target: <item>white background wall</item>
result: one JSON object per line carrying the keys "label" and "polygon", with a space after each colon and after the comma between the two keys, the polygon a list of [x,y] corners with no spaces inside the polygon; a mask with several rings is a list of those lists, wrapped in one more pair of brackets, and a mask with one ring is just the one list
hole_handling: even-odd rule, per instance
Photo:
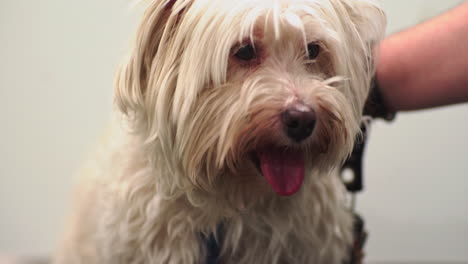
{"label": "white background wall", "polygon": [[[93,146],[105,125],[112,107],[112,84],[115,71],[128,46],[139,12],[130,10],[128,0],[40,0],[0,0],[0,243],[0,252],[25,255],[49,255],[53,249],[68,207],[74,173]],[[359,210],[365,215],[371,235],[367,250],[369,260],[468,261],[468,140],[468,104],[400,115],[393,124],[376,123],[372,132],[366,159],[366,192],[359,197]],[[389,17],[389,32],[395,32],[439,13],[464,1],[446,0],[382,0]]]}

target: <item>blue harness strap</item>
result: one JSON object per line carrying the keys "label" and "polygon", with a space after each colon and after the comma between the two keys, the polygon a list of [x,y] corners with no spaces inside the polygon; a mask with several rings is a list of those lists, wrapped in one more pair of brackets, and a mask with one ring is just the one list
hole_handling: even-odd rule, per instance
{"label": "blue harness strap", "polygon": [[207,255],[206,264],[218,264],[218,262],[220,255],[221,250],[220,241],[223,241],[222,240],[224,233],[224,228],[222,223],[219,223],[217,227],[217,233],[218,241],[216,238],[214,234],[210,234],[209,237],[202,235],[202,237],[207,249]]}

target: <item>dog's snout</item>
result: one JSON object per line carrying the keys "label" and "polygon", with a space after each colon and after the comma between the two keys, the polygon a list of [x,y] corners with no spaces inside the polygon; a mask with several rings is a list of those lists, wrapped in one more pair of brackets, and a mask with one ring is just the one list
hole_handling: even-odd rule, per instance
{"label": "dog's snout", "polygon": [[283,124],[284,129],[288,137],[298,143],[304,140],[309,137],[312,133],[316,123],[316,115],[312,108],[311,110],[309,107],[303,109],[293,108],[288,109],[281,113],[281,120]]}

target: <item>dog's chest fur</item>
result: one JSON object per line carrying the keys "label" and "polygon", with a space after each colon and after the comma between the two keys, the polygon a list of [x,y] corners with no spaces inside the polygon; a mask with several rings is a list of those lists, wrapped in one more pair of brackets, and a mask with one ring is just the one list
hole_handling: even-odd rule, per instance
{"label": "dog's chest fur", "polygon": [[[333,213],[326,208],[320,214],[325,214],[328,222],[314,219],[311,206],[311,215],[299,214],[279,208],[270,208],[271,212],[252,211],[243,213],[223,221],[222,226],[223,232],[215,235],[221,248],[219,262],[229,264],[240,263],[339,263],[343,260],[349,236],[346,232],[349,221],[346,211],[337,212],[336,207]],[[203,217],[198,213],[183,216],[174,210],[172,216],[167,214],[155,218],[153,223],[141,221],[139,229],[135,223],[126,222],[116,223],[118,227],[110,226],[108,232],[113,232],[127,228],[136,234],[140,234],[139,238],[120,234],[109,246],[109,251],[103,254],[109,257],[109,263],[201,263],[205,263],[208,254],[207,235],[211,231],[206,231],[205,224],[195,222]],[[125,251],[115,255],[116,244],[120,244]],[[329,231],[332,226],[336,224],[334,233]]]}
{"label": "dog's chest fur", "polygon": [[[166,263],[171,264],[205,264],[207,256],[207,237],[214,233],[221,248],[219,261],[223,264],[282,263],[300,264],[305,263],[329,264],[340,263],[344,259],[351,237],[351,217],[342,202],[342,186],[337,177],[321,177],[317,175],[306,181],[304,187],[308,192],[300,192],[292,197],[271,196],[260,201],[254,205],[240,210],[224,207],[213,199],[202,205],[196,206],[184,196],[174,199],[167,200],[154,192],[155,183],[154,171],[147,169],[143,166],[131,177],[123,177],[117,182],[104,183],[101,187],[106,186],[107,192],[99,193],[97,205],[103,206],[102,210],[95,210],[104,224],[97,224],[98,230],[93,231],[99,250],[98,254],[106,261],[101,263],[132,264]],[[223,234],[217,234],[218,226],[222,223]],[[137,158],[141,155],[133,155]]]}

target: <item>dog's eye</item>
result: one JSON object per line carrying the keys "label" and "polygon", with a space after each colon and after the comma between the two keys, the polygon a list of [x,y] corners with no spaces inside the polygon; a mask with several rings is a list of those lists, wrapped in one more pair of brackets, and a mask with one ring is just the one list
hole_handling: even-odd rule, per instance
{"label": "dog's eye", "polygon": [[315,59],[319,56],[321,49],[320,45],[314,42],[310,43],[309,42],[307,49],[308,47],[308,57],[310,60],[314,60]]}
{"label": "dog's eye", "polygon": [[256,59],[257,56],[254,48],[251,44],[248,44],[241,46],[234,55],[234,56],[240,60],[246,61],[250,61],[251,60]]}

